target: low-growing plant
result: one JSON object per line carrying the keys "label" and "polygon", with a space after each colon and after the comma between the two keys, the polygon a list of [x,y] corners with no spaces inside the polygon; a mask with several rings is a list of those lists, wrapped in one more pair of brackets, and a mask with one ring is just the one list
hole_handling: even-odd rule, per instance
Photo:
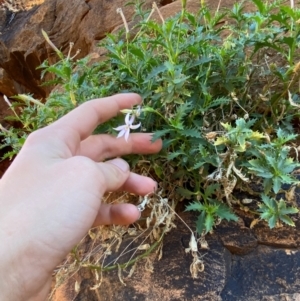
{"label": "low-growing plant", "polygon": [[290,226],[294,226],[295,225],[291,218],[287,215],[290,214],[294,214],[298,212],[298,209],[293,207],[287,207],[286,203],[282,198],[278,201],[273,198],[270,198],[265,195],[262,195],[262,199],[263,203],[259,205],[259,209],[258,210],[261,214],[261,219],[263,219],[267,221],[270,228],[274,228],[280,221]]}
{"label": "low-growing plant", "polygon": [[[198,211],[197,230],[200,236],[211,231],[221,218],[235,221],[239,218],[234,212],[239,206],[238,196],[233,196],[234,191],[243,190],[251,193],[262,202],[253,213],[273,227],[281,220],[292,227],[293,223],[287,215],[298,213],[296,208],[287,206],[283,199],[277,200],[277,194],[282,190],[282,184],[296,185],[300,182],[291,174],[300,164],[292,158],[291,149],[297,155],[297,149],[292,143],[297,137],[293,122],[298,119],[300,103],[298,94],[299,72],[300,68],[299,55],[300,10],[282,5],[280,1],[267,2],[251,0],[258,10],[250,12],[244,11],[243,3],[236,3],[231,10],[212,12],[204,4],[196,14],[187,12],[185,0],[180,14],[165,20],[155,5],[150,11],[143,10],[141,1],[133,1],[137,21],[132,29],[119,8],[118,12],[123,18],[125,30],[115,34],[108,34],[101,44],[107,51],[107,60],[91,64],[89,58],[76,59],[70,53],[66,56],[44,35],[48,42],[58,55],[59,61],[53,65],[46,61],[42,64],[43,74],[51,73],[53,78],[48,84],[60,86],[54,89],[44,103],[38,102],[31,97],[20,96],[15,98],[25,101],[17,104],[18,112],[14,119],[23,124],[23,128],[2,129],[4,145],[11,145],[12,151],[5,156],[11,157],[17,153],[29,133],[56,120],[79,104],[96,97],[103,97],[116,93],[137,92],[143,97],[142,107],[122,111],[126,114],[124,127],[120,116],[99,127],[96,132],[118,133],[127,139],[130,129],[153,132],[153,140],[163,137],[163,149],[160,154],[147,157],[133,156],[127,158],[137,170],[145,170],[159,181],[165,195],[177,202],[183,199],[192,200],[186,209]],[[252,182],[258,184],[256,193],[250,188]],[[138,119],[141,124],[133,124]]]}

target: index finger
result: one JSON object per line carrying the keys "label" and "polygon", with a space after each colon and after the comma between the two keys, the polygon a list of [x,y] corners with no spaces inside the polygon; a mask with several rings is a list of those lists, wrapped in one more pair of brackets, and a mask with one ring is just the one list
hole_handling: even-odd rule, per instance
{"label": "index finger", "polygon": [[135,105],[141,103],[142,99],[138,94],[132,93],[128,93],[124,94],[119,94],[104,98],[91,100],[81,105],[51,125],[66,131],[67,136],[71,138],[78,138],[73,136],[78,134],[80,141],[87,139],[98,125],[110,119],[118,114],[120,110],[130,108]]}

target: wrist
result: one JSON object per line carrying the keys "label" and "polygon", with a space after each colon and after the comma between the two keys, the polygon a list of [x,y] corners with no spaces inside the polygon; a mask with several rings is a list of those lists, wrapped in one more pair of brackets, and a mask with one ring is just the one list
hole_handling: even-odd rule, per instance
{"label": "wrist", "polygon": [[[0,186],[1,204],[5,215],[0,213],[0,241],[4,242],[0,249],[0,299],[5,301],[34,300],[44,300],[33,297],[39,295],[39,291],[51,277],[52,271],[47,272],[45,265],[39,253],[39,249],[31,233],[34,226],[27,220],[20,207],[8,204],[3,200],[13,200],[2,192]],[[46,256],[46,254],[41,254]]]}

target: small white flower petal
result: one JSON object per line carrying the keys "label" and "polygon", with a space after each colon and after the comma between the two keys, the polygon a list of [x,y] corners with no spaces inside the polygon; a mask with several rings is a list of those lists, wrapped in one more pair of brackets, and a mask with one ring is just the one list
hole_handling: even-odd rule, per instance
{"label": "small white flower petal", "polygon": [[127,113],[125,117],[125,124],[128,125],[130,124],[130,120],[131,114],[129,113]]}
{"label": "small white flower petal", "polygon": [[130,127],[133,123],[135,119],[135,115],[132,115],[129,121],[129,125]]}
{"label": "small white flower petal", "polygon": [[141,123],[134,125],[130,125],[131,130],[132,129],[136,129],[140,127],[141,125]]}
{"label": "small white flower petal", "polygon": [[125,133],[125,139],[127,142],[129,137],[130,131],[129,127],[128,129]]}
{"label": "small white flower petal", "polygon": [[117,138],[119,138],[123,136],[124,136],[124,133],[126,135],[127,130],[126,129],[122,129],[117,136]]}
{"label": "small white flower petal", "polygon": [[124,130],[122,129],[126,128],[126,125],[123,125],[119,126],[117,128],[113,128],[114,130],[119,131]]}

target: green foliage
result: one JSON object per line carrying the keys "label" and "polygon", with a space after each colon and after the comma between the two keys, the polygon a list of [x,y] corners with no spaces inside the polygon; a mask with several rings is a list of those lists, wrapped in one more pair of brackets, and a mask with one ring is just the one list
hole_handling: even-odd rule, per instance
{"label": "green foliage", "polygon": [[[140,156],[127,158],[142,170],[146,170],[160,181],[165,191],[176,191],[175,198],[187,198],[193,201],[186,209],[199,211],[197,229],[199,233],[211,231],[217,219],[237,220],[232,211],[232,192],[236,189],[248,189],[250,178],[263,186],[265,198],[274,199],[274,207],[276,194],[280,191],[283,183],[292,184],[299,183],[290,173],[300,165],[292,159],[291,146],[297,136],[294,132],[293,120],[299,116],[298,82],[300,69],[299,56],[300,9],[287,7],[275,1],[252,0],[258,11],[246,12],[242,3],[236,3],[232,9],[213,14],[205,5],[195,14],[188,13],[182,0],[182,13],[166,20],[153,21],[152,11],[145,11],[141,1],[133,1],[136,24],[132,32],[109,34],[100,46],[106,49],[106,60],[92,64],[89,57],[77,60],[69,53],[65,56],[54,46],[45,33],[45,38],[58,55],[59,59],[54,65],[46,61],[41,65],[43,77],[52,78],[47,83],[56,87],[43,104],[31,97],[21,97],[14,118],[24,126],[2,131],[4,145],[13,147],[9,157],[17,153],[28,135],[34,130],[51,123],[78,105],[90,99],[107,96],[116,93],[137,92],[144,98],[140,119],[143,131],[153,132],[153,140],[163,138],[163,149],[160,154],[147,157],[147,162]],[[116,133],[112,128],[118,126],[122,120],[120,116],[96,129],[96,132]],[[278,215],[283,205],[279,202],[274,214],[280,219],[288,213]],[[218,189],[208,193],[216,184]]]}
{"label": "green foliage", "polygon": [[249,165],[248,169],[253,172],[257,176],[263,178],[264,180],[263,184],[265,193],[268,194],[272,188],[274,193],[277,194],[279,191],[283,183],[290,184],[296,184],[300,182],[289,174],[296,168],[300,166],[300,164],[294,161],[292,158],[288,157],[289,147],[284,147],[280,150],[275,150],[269,145],[263,145],[255,152],[257,155],[257,159],[253,159],[249,161]]}
{"label": "green foliage", "polygon": [[262,195],[262,199],[263,203],[259,205],[260,218],[267,221],[270,228],[274,228],[279,221],[281,221],[290,226],[295,226],[293,221],[292,220],[288,215],[289,214],[295,214],[299,212],[298,208],[292,207],[288,207],[283,199],[278,200],[277,202],[274,198],[270,198],[265,195]]}
{"label": "green foliage", "polygon": [[199,211],[200,213],[197,220],[196,224],[197,232],[200,234],[204,233],[205,234],[212,231],[214,225],[218,219],[222,220],[223,219],[237,221],[238,217],[224,204],[215,199],[211,198],[211,197],[215,190],[220,188],[218,184],[208,185],[203,195],[204,202],[200,203],[199,201],[190,203],[186,208],[186,211]]}

